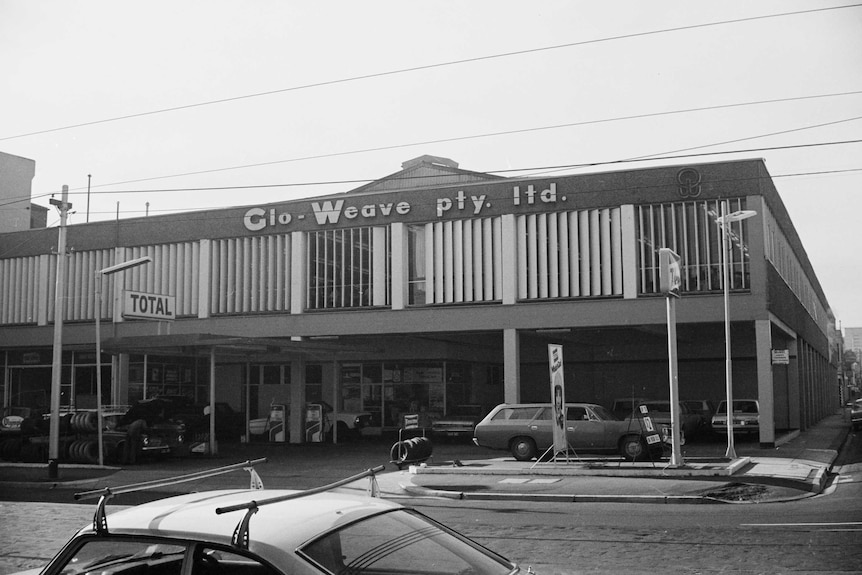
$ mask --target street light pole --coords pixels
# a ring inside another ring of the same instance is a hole
[[[727,447],[725,457],[729,459],[734,459],[738,456],[735,451],[733,428],[733,393],[732,370],[731,340],[729,306],[729,271],[730,265],[729,258],[730,246],[727,226],[733,222],[744,220],[757,214],[753,210],[744,210],[728,213],[728,200],[721,200],[721,216],[715,220],[721,228],[722,234],[722,278],[724,301],[725,353],[726,405],[727,409]]]
[[[145,256],[107,267],[95,272],[94,296],[95,300],[95,339],[96,351],[97,415],[99,465],[104,466],[103,425],[102,399],[101,352],[101,334],[100,327],[102,278],[108,275],[151,262],[153,258]]]
[[[72,206],[68,201],[68,186],[63,184],[61,200],[50,199],[50,203],[58,208],[60,212],[60,223],[57,253],[57,270],[55,287],[54,330],[51,392],[50,401],[50,413],[48,467],[49,478],[58,478],[59,444],[59,430],[62,377],[62,339],[65,295],[66,245],[66,229],[68,213]]]

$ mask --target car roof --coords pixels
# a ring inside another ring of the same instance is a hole
[[[283,560],[293,555],[293,551],[309,540],[335,527],[403,506],[391,501],[333,490],[264,505],[265,500],[300,493],[294,490],[271,489],[257,490],[244,489],[208,491],[171,497],[109,513],[107,518],[108,530],[110,534],[160,536],[229,545],[235,529],[245,515],[245,510],[217,514],[215,509],[253,502],[261,504],[250,520],[249,529],[249,549],[272,561]],[[93,532],[93,526],[88,526],[79,533]]]
[[[547,407],[553,404],[550,402],[545,402],[543,403],[528,403],[506,404],[500,404],[494,408],[495,411],[506,408],[534,408]],[[575,402],[567,402],[564,404],[568,407],[572,406],[603,407],[595,403]]]

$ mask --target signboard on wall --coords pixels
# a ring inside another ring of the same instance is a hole
[[[176,298],[171,296],[130,291],[124,291],[123,317],[130,318],[165,321],[171,321],[175,320]]]

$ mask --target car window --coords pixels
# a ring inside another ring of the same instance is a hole
[[[621,420],[616,415],[602,406],[597,405],[592,407],[592,410],[599,420],[608,421]]]
[[[588,420],[589,418],[587,411],[584,407],[578,406],[567,407],[566,419],[569,421],[579,421]]]
[[[418,514],[403,510],[378,515],[346,526],[310,543],[300,550],[301,554],[330,574],[413,573],[448,575],[461,573],[477,575],[503,575],[511,572],[511,566],[499,558],[472,545]]]
[[[756,403],[752,401],[734,401],[734,411],[744,413],[758,413],[758,408]]]
[[[276,571],[252,558],[224,549],[201,546],[195,551],[192,569],[192,575],[227,575],[231,574],[242,575],[277,575]]]
[[[180,575],[187,546],[150,540],[112,539],[88,539],[71,557],[61,571],[61,575],[74,575],[82,573],[101,573],[120,574],[128,572],[140,573],[144,572],[154,575]]]
[[[534,406],[532,407],[515,407],[503,408],[493,416],[492,420],[521,420],[526,419],[528,420],[533,419],[537,412],[538,408]]]

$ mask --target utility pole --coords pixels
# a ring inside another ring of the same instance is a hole
[[[48,467],[49,478],[58,478],[59,442],[59,431],[62,361],[62,337],[65,295],[66,245],[66,228],[68,211],[73,207],[68,201],[68,185],[63,185],[62,190],[61,200],[50,199],[50,204],[56,206],[60,213],[60,224],[57,254],[57,270],[55,288],[54,323],[54,330],[50,416]]]

